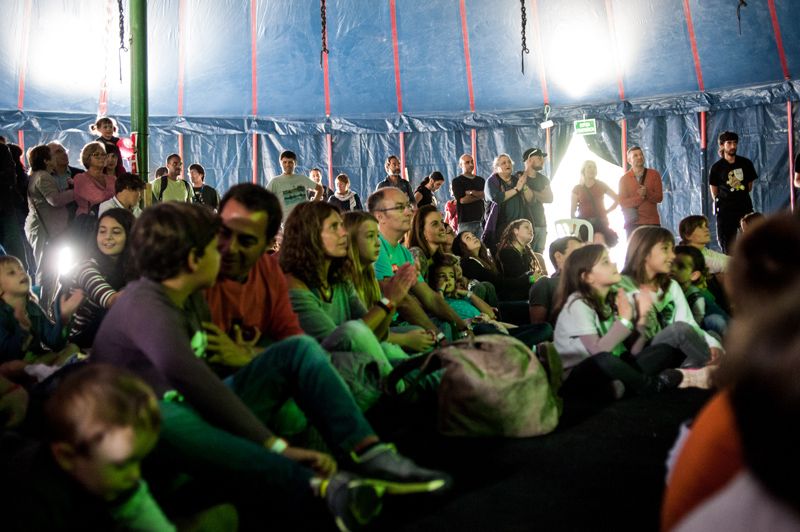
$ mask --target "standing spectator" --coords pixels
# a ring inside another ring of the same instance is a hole
[[[437,202],[435,194],[444,182],[444,177],[439,171],[433,171],[430,175],[425,177],[417,188],[414,194],[414,198],[418,208],[426,205],[432,205],[437,208]]]
[[[453,196],[456,202],[456,208],[458,224],[458,231],[468,231],[474,234],[480,234],[485,209],[484,198],[485,179],[474,174],[475,165],[473,157],[468,154],[464,154],[459,158],[459,163],[462,173],[452,181],[452,188]]]
[[[72,189],[60,190],[55,178],[50,174],[53,162],[50,150],[46,145],[40,145],[29,149],[28,158],[31,171],[28,190],[29,212],[25,225],[25,233],[33,249],[37,270],[37,284],[40,284],[42,275],[42,258],[46,243],[59,236],[67,229],[69,218],[68,204],[74,201],[74,193]]]
[[[180,155],[174,153],[169,155],[166,160],[166,164],[167,172],[160,177],[157,177],[153,184],[153,203],[157,203],[169,201],[191,202],[193,195],[192,186],[186,181],[181,179],[182,161]]]
[[[21,198],[16,188],[17,182],[16,170],[9,147],[4,144],[0,146],[0,244],[5,248],[7,253],[22,259],[26,259],[26,252],[24,231],[21,226],[18,208]]]
[[[315,167],[309,171],[309,177],[316,183],[323,187],[323,196],[321,201],[328,201],[334,193],[329,187],[322,182],[322,173],[320,169]],[[307,195],[309,200],[313,199],[315,191],[309,190]]]
[[[120,150],[118,146],[119,138],[115,136],[117,129],[115,121],[111,118],[107,117],[101,117],[89,128],[93,134],[98,135],[98,142],[102,143],[107,154],[116,154],[116,163],[112,173],[116,176],[120,176],[126,171],[123,162]]]
[[[88,143],[81,152],[81,160],[87,171],[77,175],[74,180],[75,192],[75,200],[78,206],[76,215],[88,214],[92,213],[96,214],[96,210],[99,204],[113,197],[115,193],[116,176],[105,174],[107,154],[102,143],[97,141]]]
[[[385,162],[385,170],[388,177],[377,185],[376,190],[386,187],[394,187],[399,189],[406,194],[413,208],[415,204],[414,196],[409,182],[401,177],[401,166],[400,161],[396,155],[389,155]]]
[[[83,172],[80,168],[70,166],[69,161],[69,152],[59,141],[52,141],[47,145],[50,150],[51,156],[53,160],[53,170],[51,173],[56,181],[59,190],[62,191],[74,188],[74,177]],[[74,218],[75,213],[78,205],[73,202],[67,206],[70,212],[70,219]]]
[[[497,240],[510,222],[517,219],[529,217],[529,211],[525,195],[528,191],[527,178],[523,173],[514,178],[513,173],[513,161],[508,154],[500,154],[493,161],[494,172],[486,181],[484,190],[486,199],[492,203],[486,222],[483,237],[485,242],[490,249],[494,249]]]
[[[321,184],[315,182],[306,176],[294,173],[298,159],[294,152],[287,150],[280,154],[280,162],[283,173],[272,178],[265,188],[277,196],[280,202],[283,214],[282,222],[285,222],[289,214],[296,205],[307,200],[307,195],[309,190],[315,191],[312,201],[322,201],[324,190]]]
[[[657,206],[662,200],[663,196],[661,174],[653,169],[649,169],[644,166],[644,157],[642,149],[638,146],[632,146],[627,151],[627,161],[632,168],[619,179],[619,202],[623,209],[623,213],[627,235],[630,236],[636,227],[649,225],[660,226],[660,219]]]
[[[548,155],[539,148],[530,148],[523,153],[524,169],[521,174],[527,176],[527,188],[524,192],[523,197],[528,206],[530,213],[526,218],[530,220],[534,228],[535,237],[532,246],[535,252],[541,254],[544,250],[547,232],[543,203],[552,203],[553,195],[548,178],[540,172],[544,166],[544,159]]]
[[[573,188],[570,218],[574,216],[587,221],[592,225],[595,237],[595,243],[601,243],[613,248],[618,243],[618,235],[609,226],[607,214],[616,208],[618,204],[618,196],[608,185],[601,181],[597,181],[597,167],[595,161],[587,160],[582,164],[580,181],[578,185]],[[606,210],[604,202],[606,194],[614,200],[613,204]]]
[[[220,199],[216,189],[205,184],[205,171],[202,165],[195,163],[189,166],[189,172],[193,189],[193,202],[207,206],[216,212],[218,208]]]
[[[361,201],[358,195],[350,189],[350,180],[347,174],[341,173],[336,178],[336,185],[337,189],[335,194],[328,198],[328,202],[337,206],[344,212],[348,212],[358,210],[364,210]]]
[[[738,136],[735,132],[725,131],[719,135],[719,153],[721,157],[711,168],[709,172],[709,183],[711,195],[714,201],[717,224],[717,238],[722,251],[728,254],[735,239],[741,218],[754,210],[750,194],[754,182],[758,177],[752,162],[748,159],[737,155]]]

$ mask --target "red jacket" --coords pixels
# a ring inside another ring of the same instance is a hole
[[[644,182],[646,193],[643,199],[638,192],[639,184],[633,173],[633,170],[629,170],[620,178],[619,187],[619,202],[622,208],[638,208],[638,221],[633,225],[660,225],[660,219],[657,206],[663,199],[662,183],[660,173],[654,169],[646,168]]]

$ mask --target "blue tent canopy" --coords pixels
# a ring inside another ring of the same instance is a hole
[[[327,174],[347,173],[355,190],[365,196],[383,176],[383,161],[388,154],[402,154],[413,184],[434,169],[454,178],[459,154],[474,152],[481,175],[491,174],[491,159],[503,151],[518,160],[528,146],[548,147],[552,175],[571,136],[573,119],[597,118],[598,134],[589,142],[599,156],[621,163],[623,145],[642,145],[649,165],[663,173],[666,194],[661,209],[665,225],[674,228],[685,214],[710,211],[705,191],[706,170],[716,158],[716,135],[727,128],[740,133],[740,153],[752,159],[761,178],[753,190],[755,208],[769,213],[789,204],[791,132],[800,129],[795,102],[800,98],[800,83],[791,75],[800,69],[800,29],[792,17],[800,5],[798,0],[751,2],[738,13],[736,0],[693,0],[666,2],[647,0],[459,0],[326,0],[327,54],[323,65],[321,52],[323,29],[319,0],[153,0],[148,3],[148,22],[151,173],[171,152],[181,152],[187,162],[202,162],[209,183],[224,189],[239,181],[265,182],[279,171],[277,156],[284,148],[298,152],[301,171],[318,165]],[[9,0],[4,3],[4,27],[0,42],[6,53],[0,56],[0,134],[28,145],[60,139],[76,158],[81,146],[92,137],[87,129],[101,111],[117,119],[123,136],[130,132],[129,53],[121,51],[117,0]],[[555,126],[548,132],[540,128],[547,103]],[[522,35],[530,52],[522,55]],[[703,149],[704,130],[710,149]]]

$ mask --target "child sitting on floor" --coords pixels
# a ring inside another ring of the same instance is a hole
[[[714,295],[707,289],[706,278],[707,272],[703,255],[697,248],[690,246],[676,246],[675,251],[676,258],[673,263],[671,276],[680,286],[688,302],[695,320],[704,330],[715,333],[721,338],[725,335],[730,317],[716,302]]]
[[[78,348],[67,348],[67,326],[70,318],[83,300],[83,292],[77,289],[69,295],[64,295],[56,301],[54,312],[56,323],[52,322],[38,304],[31,290],[31,281],[20,260],[12,256],[0,256],[0,363],[16,360],[52,365],[62,365]]]
[[[681,237],[680,245],[694,247],[700,250],[703,255],[708,269],[711,274],[715,274],[725,272],[730,260],[730,256],[710,249],[707,246],[711,239],[710,231],[708,225],[708,219],[702,215],[691,215],[682,219],[679,224],[679,233]]]
[[[11,474],[14,489],[4,501],[4,524],[11,530],[175,530],[150,494],[147,484],[140,477],[140,463],[157,443],[160,426],[159,407],[153,392],[144,382],[126,371],[107,365],[98,364],[82,368],[67,376],[47,402],[45,409],[47,434],[45,444],[26,447],[14,458]]]
[[[479,321],[494,320],[496,316],[493,308],[472,292],[463,288],[460,268],[456,257],[449,254],[440,254],[430,268],[428,281],[431,287],[441,292],[447,302],[462,319]]]

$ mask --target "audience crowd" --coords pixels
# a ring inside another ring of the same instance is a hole
[[[664,506],[664,530],[753,529],[764,523],[797,528],[800,503],[783,468],[794,471],[796,431],[780,432],[800,410],[800,389],[790,376],[797,373],[797,255],[800,248],[800,224],[794,216],[754,214],[749,192],[757,178],[752,162],[736,154],[738,136],[730,131],[719,136],[720,161],[712,167],[710,180],[721,252],[712,249],[708,218],[700,214],[684,217],[675,234],[660,224],[661,177],[638,146],[627,150],[629,167],[615,189],[598,179],[596,162],[586,160],[571,194],[569,218],[584,219],[593,230],[576,223],[573,233],[550,240],[546,264],[547,222],[543,205],[554,201],[541,148],[525,150],[520,172],[508,154],[497,155],[490,177],[476,176],[473,156],[461,155],[448,202],[443,196],[444,174],[434,170],[413,189],[394,154],[385,159],[386,178],[360,198],[346,174],[338,174],[329,189],[317,168],[302,176],[295,152],[280,153],[281,173],[264,186],[238,183],[222,194],[205,182],[206,169],[194,162],[184,178],[181,155],[169,154],[162,172],[149,184],[125,170],[113,119],[102,117],[91,127],[99,139],[84,145],[76,168],[59,142],[31,147],[22,162],[14,145],[0,143],[3,255],[0,259],[0,470],[11,489],[1,500],[4,524],[15,530],[224,530],[265,528],[274,519],[304,520],[297,508],[329,512],[340,530],[359,529],[379,515],[382,496],[445,491],[453,484],[448,473],[416,464],[374,431],[366,415],[377,403],[407,396],[421,376],[390,379],[394,369],[460,339],[493,334],[514,337],[535,352],[554,350],[560,361],[560,396],[568,400],[612,401],[686,387],[719,389],[676,448]],[[607,251],[621,242],[607,217],[620,205],[627,233],[625,261],[619,270]],[[442,370],[426,375],[424,385],[435,392]],[[710,471],[711,482],[696,480],[699,470]],[[71,268],[65,267],[65,250],[71,250]]]

